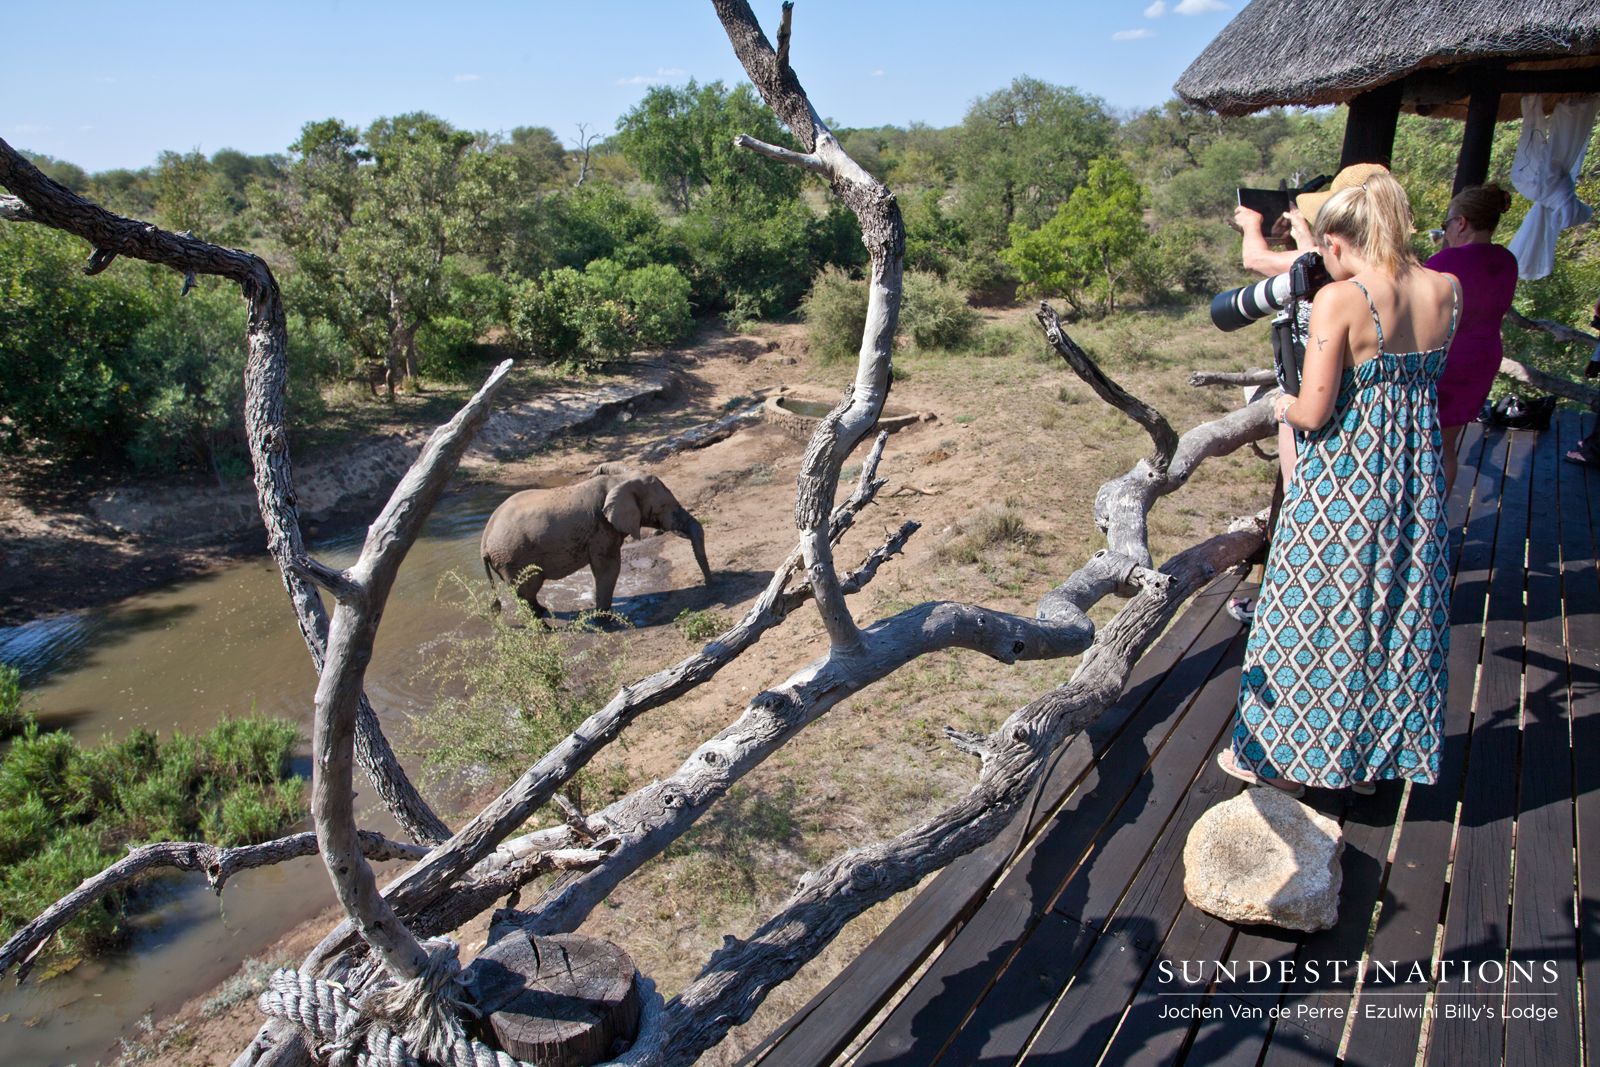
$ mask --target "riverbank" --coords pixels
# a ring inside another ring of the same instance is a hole
[[[117,601],[144,589],[198,576],[266,549],[252,485],[248,479],[225,487],[191,478],[164,482],[126,482],[90,464],[66,465],[24,455],[0,459],[0,628]],[[497,408],[462,462],[455,486],[495,481],[505,463],[522,460],[558,436],[593,431],[606,421],[693,406],[703,387],[687,372],[707,358],[754,359],[767,343],[708,329],[691,345],[661,353],[645,353],[602,374],[564,378],[534,364],[515,368]],[[295,480],[306,535],[364,524],[373,518],[435,427],[471,395],[475,382],[401,398],[393,407],[357,399],[347,418],[307,434],[311,447],[296,455]]]

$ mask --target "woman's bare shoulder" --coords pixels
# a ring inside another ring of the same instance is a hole
[[[1365,308],[1366,298],[1356,283],[1351,280],[1329,282],[1316,295],[1313,301],[1313,308],[1336,312],[1359,306]]]

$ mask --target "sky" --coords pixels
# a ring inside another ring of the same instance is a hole
[[[7,50],[0,68],[0,136],[12,145],[71,161],[91,171],[151,165],[161,150],[283,152],[305,123],[333,116],[362,126],[379,117],[424,109],[469,130],[507,131],[518,125],[547,125],[570,145],[582,124],[603,134],[654,84],[742,80],[742,72],[708,0],[614,0],[418,3],[407,0],[284,0],[264,6],[236,0],[54,3],[6,5]],[[1171,98],[1173,82],[1246,0],[797,0],[791,61],[818,112],[843,127],[959,123],[970,102],[1024,74],[1100,96],[1116,109],[1143,109]],[[776,0],[754,0],[752,7],[774,40],[781,6]]]

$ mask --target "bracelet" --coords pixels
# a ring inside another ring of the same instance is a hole
[[[1287,417],[1288,409],[1293,406],[1292,401],[1291,404],[1287,405],[1278,412],[1277,417],[1277,421],[1288,426]]]

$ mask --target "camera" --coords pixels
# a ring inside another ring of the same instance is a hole
[[[1279,384],[1286,392],[1299,395],[1299,371],[1304,359],[1305,347],[1301,310],[1331,279],[1320,253],[1308,252],[1295,260],[1289,271],[1257,283],[1219,294],[1212,301],[1210,311],[1213,323],[1223,331],[1232,332],[1275,312],[1277,316],[1273,323],[1273,339],[1275,370]]]
[[[1214,326],[1226,332],[1238,330],[1268,315],[1283,311],[1294,301],[1309,301],[1331,279],[1319,253],[1309,252],[1296,259],[1289,271],[1257,283],[1218,294],[1211,303],[1210,312]]]

